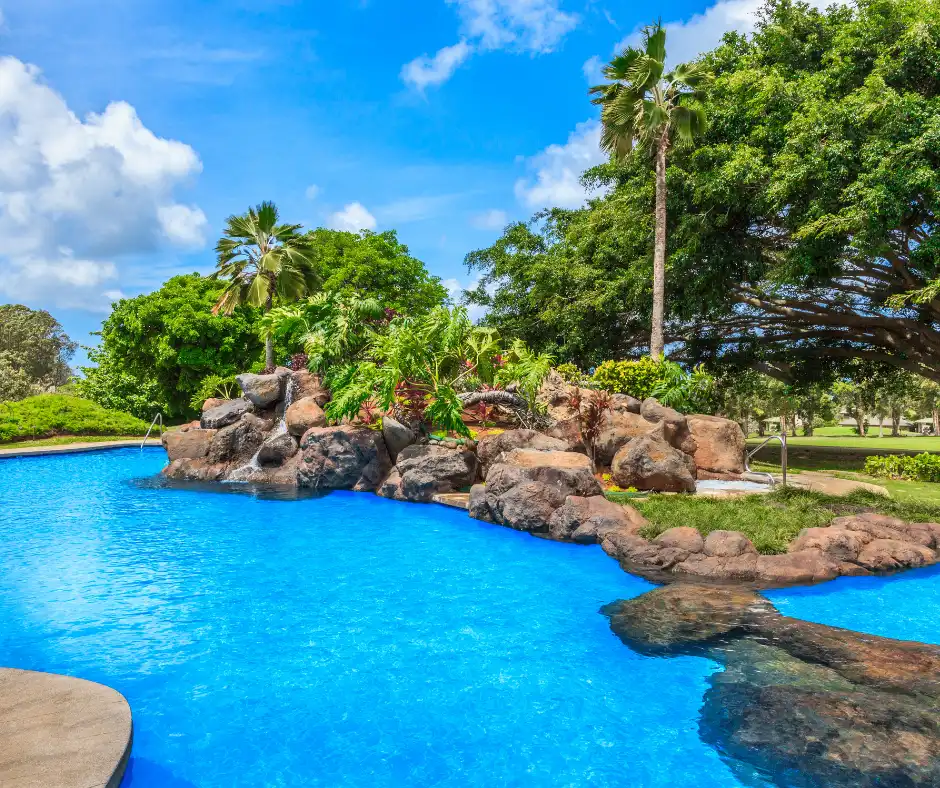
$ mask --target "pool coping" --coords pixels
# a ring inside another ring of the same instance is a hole
[[[130,706],[122,694],[104,685],[78,678],[55,674],[0,667],[0,784],[9,788],[118,788],[128,764],[133,740],[133,726]]]
[[[81,453],[102,450],[107,450],[141,446],[141,440],[125,440],[123,441],[75,442],[77,443],[48,446],[38,446],[18,448],[13,447],[7,448],[0,448],[0,459],[29,456],[41,456],[58,454]],[[143,444],[148,447],[160,447],[163,443],[158,439],[149,439]]]

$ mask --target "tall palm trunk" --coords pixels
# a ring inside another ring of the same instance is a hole
[[[666,155],[668,147],[668,135],[664,132],[657,146],[656,155],[656,185],[655,232],[653,270],[653,296],[650,353],[653,360],[661,360],[664,354],[664,334],[663,330],[664,316],[665,282],[667,201],[666,168]]]
[[[268,333],[265,340],[266,368],[272,370],[275,366],[275,360],[273,338],[273,334]],[[274,284],[273,277],[271,277],[269,283],[265,312],[269,312],[272,308],[273,304]]]

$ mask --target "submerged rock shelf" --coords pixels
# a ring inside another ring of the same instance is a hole
[[[716,748],[743,783],[752,784],[754,772],[780,786],[851,788],[940,785],[940,647],[877,637],[782,616],[762,595],[746,590],[680,583],[606,606],[612,629],[631,649],[652,656],[702,655],[725,666],[711,677],[699,726],[700,737]]]

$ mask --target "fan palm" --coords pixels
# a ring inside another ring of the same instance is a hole
[[[667,153],[673,144],[690,144],[705,128],[705,117],[700,101],[700,89],[712,76],[701,63],[682,64],[665,73],[666,49],[666,30],[658,23],[643,29],[641,48],[627,47],[604,68],[604,75],[609,82],[591,88],[592,102],[601,107],[602,147],[616,159],[622,159],[631,153],[636,142],[650,150],[655,158],[656,192],[651,356],[657,360],[662,358],[664,350],[663,321],[664,317],[666,240],[666,175]]]
[[[242,215],[228,217],[223,237],[216,243],[217,267],[212,278],[225,279],[227,283],[218,301],[213,308],[213,313],[231,314],[238,305],[245,304],[262,308],[266,314],[270,311],[276,299],[280,304],[286,304],[303,297],[316,285],[317,277],[313,261],[313,250],[308,239],[300,233],[301,225],[280,224],[276,206],[270,202],[263,202]],[[274,365],[273,336],[269,331],[266,336],[266,366],[271,369]]]

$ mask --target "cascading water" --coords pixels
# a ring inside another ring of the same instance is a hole
[[[270,434],[268,439],[287,433],[286,413],[292,402],[294,394],[294,380],[291,376],[287,382],[283,404],[283,410],[279,421]],[[248,481],[253,473],[262,469],[259,459],[261,448],[260,446],[249,462],[233,471],[229,477],[229,481]]]

